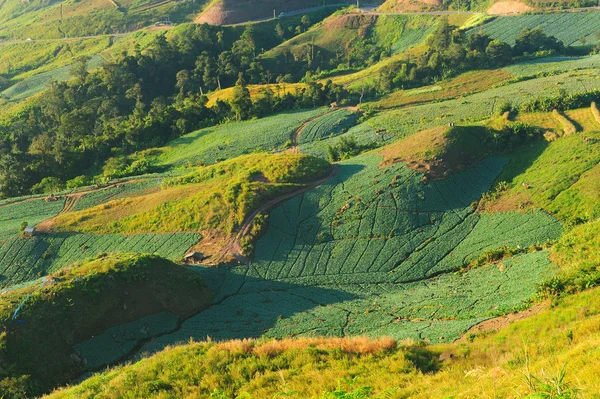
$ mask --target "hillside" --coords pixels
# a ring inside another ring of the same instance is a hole
[[[25,288],[1,292],[0,297],[0,333],[2,353],[0,365],[4,379],[9,376],[22,383],[21,389],[29,395],[35,395],[77,377],[87,368],[96,369],[119,360],[121,351],[127,352],[132,350],[141,342],[154,335],[162,334],[176,328],[178,321],[207,307],[212,294],[206,289],[199,275],[158,257],[134,255],[120,255],[106,257],[74,265],[44,278],[42,282]],[[96,344],[92,348],[80,343],[92,338]],[[9,380],[3,380],[2,389],[8,388]],[[102,357],[91,362],[91,354]]]
[[[349,5],[354,4],[348,0],[290,0],[286,1],[276,0],[215,0],[210,2],[199,15],[196,20],[197,23],[206,23],[216,25],[235,24],[271,18],[278,16],[282,13],[287,13],[314,8],[324,7],[328,5],[337,7],[344,4]]]
[[[135,1],[18,3],[6,0],[0,6],[0,35],[18,38],[33,31],[40,36],[0,44],[0,399],[26,399],[34,397],[145,398],[471,398],[576,399],[597,397],[598,289],[600,282],[600,78],[598,9],[530,13],[525,10],[587,5],[583,3],[445,2],[390,1],[357,7],[331,3],[234,0],[158,2]],[[167,17],[178,24],[141,28],[154,19]],[[98,35],[65,39],[57,28],[72,35]]]
[[[369,340],[362,338],[307,338],[279,340],[243,340],[220,343],[195,343],[169,349],[153,357],[132,365],[117,368],[95,376],[78,386],[55,392],[49,398],[105,397],[139,391],[140,397],[155,398],[167,394],[204,396],[217,393],[224,398],[240,397],[268,398],[286,395],[299,398],[330,398],[334,397],[373,398],[387,397],[440,398],[452,395],[469,398],[495,397],[594,397],[600,389],[596,376],[599,312],[597,300],[598,289],[555,302],[552,306],[545,302],[532,312],[519,314],[514,319],[505,319],[472,332],[466,340],[453,344],[424,346],[407,341],[396,342],[390,339]],[[225,365],[222,370],[212,367],[213,361]],[[248,370],[239,376],[238,369]],[[120,378],[126,374],[132,377],[126,379]]]

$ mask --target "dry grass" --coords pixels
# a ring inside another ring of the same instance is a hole
[[[489,71],[473,71],[465,73],[447,81],[439,83],[435,86],[409,90],[400,90],[388,95],[381,100],[373,104],[374,108],[385,109],[421,104],[429,102],[455,98],[479,92],[484,91],[498,84],[513,78],[511,74],[501,69]]]
[[[597,123],[600,124],[600,112],[595,102],[592,102],[591,105],[591,110],[594,117]]]
[[[217,343],[216,348],[238,354],[242,353],[273,357],[292,350],[303,350],[309,348],[314,348],[322,350],[329,349],[338,349],[345,353],[358,354],[372,354],[389,351],[395,349],[398,344],[395,339],[387,337],[383,337],[375,339],[363,337],[330,338],[320,337],[316,337],[304,338],[291,338],[280,340],[265,341],[248,339],[242,340],[234,340]]]
[[[575,134],[578,130],[577,128],[566,116],[555,109],[555,110],[552,111],[552,115],[562,127],[562,129],[565,135]]]
[[[541,112],[537,113],[533,113],[517,114],[516,121],[525,123],[541,128],[547,132],[549,132],[557,134],[561,133],[561,126],[554,116],[548,112]]]

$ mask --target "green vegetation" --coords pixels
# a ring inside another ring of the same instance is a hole
[[[298,142],[300,145],[313,142],[327,138],[333,137],[344,133],[354,125],[359,116],[357,113],[344,109],[340,109],[318,118],[307,124],[302,130]]]
[[[293,134],[301,127],[303,123],[319,116],[328,111],[324,107],[311,110],[287,112],[254,121],[235,122],[204,129],[191,133],[173,141],[163,148],[163,153],[160,158],[161,163],[168,164],[180,164],[213,163],[233,158],[247,153],[274,150],[282,150],[291,140]]]
[[[478,121],[498,114],[502,105],[508,103],[516,107],[531,100],[580,92],[584,87],[588,90],[594,90],[600,88],[600,82],[597,78],[598,71],[594,68],[589,70],[577,71],[523,81],[503,86],[457,99],[383,112],[366,122],[376,129],[382,129],[401,137],[433,127],[453,122],[457,124],[467,121]]]
[[[539,142],[514,153],[510,163],[498,178],[499,182],[507,182],[500,186],[497,194],[485,207],[490,210],[541,207],[550,211],[562,219],[573,221],[594,220],[597,216],[597,204],[592,181],[596,173],[596,166],[600,160],[600,150],[596,144],[600,137],[599,132],[585,132],[559,138],[549,143]]]
[[[152,351],[191,337],[225,339],[262,336],[283,337],[313,334],[331,336],[360,335],[423,339],[433,342],[452,341],[473,325],[487,318],[519,308],[534,294],[536,285],[548,277],[554,268],[543,251],[524,254],[505,261],[502,268],[493,265],[456,275],[447,273],[467,265],[489,250],[504,247],[528,247],[558,238],[562,230],[562,224],[544,212],[484,214],[475,213],[472,205],[487,191],[506,163],[504,159],[489,159],[446,180],[423,183],[423,175],[399,163],[380,166],[382,158],[368,154],[339,163],[337,175],[326,183],[286,202],[270,212],[267,232],[256,244],[252,265],[202,271],[205,278],[219,288],[213,306],[185,322],[177,333],[156,338],[146,349]],[[471,308],[473,301],[462,289],[471,292],[478,305]]]
[[[446,397],[450,395],[470,397],[485,397],[492,394],[502,397],[551,397],[576,398],[578,394],[593,396],[600,388],[596,375],[599,355],[597,350],[600,308],[596,299],[599,293],[598,289],[558,300],[553,307],[546,306],[530,318],[489,327],[497,331],[472,332],[469,340],[453,344],[426,346],[384,339],[370,341],[363,338],[329,339],[318,338],[300,339],[192,343],[167,349],[161,353],[132,365],[121,366],[92,377],[79,385],[58,391],[51,398],[99,398],[130,395],[148,398],[156,398],[168,395],[232,398],[243,396],[251,398],[274,398],[284,396],[295,398],[322,398],[343,397],[340,392],[363,392],[364,396],[345,396],[356,398],[407,397],[421,399]]]
[[[145,253],[156,254],[167,259],[174,261],[180,260],[188,249],[197,243],[201,238],[200,234],[179,232],[167,234],[147,234],[127,235],[111,234],[101,235],[61,233],[57,234],[41,233],[32,238],[15,238],[4,241],[0,247],[0,287],[9,287],[16,284],[31,282],[45,275],[56,271],[73,263],[96,257],[101,254],[112,253]]]
[[[34,226],[42,221],[56,216],[64,207],[64,199],[47,203],[40,199],[27,199],[22,201],[0,205],[0,240],[10,239],[22,234],[21,223],[25,222],[30,226]]]
[[[218,232],[226,235],[235,232],[246,219],[251,214],[262,204],[301,187],[306,183],[310,183],[325,177],[330,170],[330,165],[324,160],[307,155],[295,154],[253,154],[210,166],[202,167],[184,176],[168,180],[162,190],[139,196],[115,200],[81,211],[64,214],[55,219],[53,226],[54,231],[73,231],[93,233],[139,233],[143,232],[162,233],[180,231],[205,231]]]
[[[74,345],[109,329],[147,316],[146,321],[138,321],[134,336],[116,336],[111,346],[133,349],[137,342],[161,332],[156,330],[148,318],[156,314],[168,314],[177,321],[205,308],[210,302],[211,294],[204,286],[202,279],[195,273],[158,257],[133,255],[113,255],[73,266],[47,277],[42,283],[25,288],[3,292],[0,296],[0,333],[3,343],[1,351],[2,385],[10,383],[10,377],[19,380],[23,394],[36,395],[78,376],[87,367],[91,366]],[[18,392],[7,392],[3,390],[3,394],[18,396]],[[107,351],[111,349],[108,344],[102,350]]]
[[[530,29],[539,28],[548,35],[553,36],[568,46],[579,46],[600,44],[600,38],[597,34],[597,29],[600,24],[600,12],[589,12],[567,13],[555,13],[498,17],[480,27],[473,28],[473,32],[482,29],[494,39],[503,41],[512,45],[524,29]]]

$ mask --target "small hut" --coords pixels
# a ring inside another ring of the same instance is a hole
[[[49,196],[45,198],[45,202],[53,202],[58,201],[59,197],[55,196],[54,194],[50,194]]]
[[[24,229],[23,235],[26,237],[34,237],[36,233],[36,231],[34,227],[30,226]]]
[[[184,256],[185,261],[189,263],[198,263],[205,259],[205,257],[203,253],[194,251],[189,253]]]

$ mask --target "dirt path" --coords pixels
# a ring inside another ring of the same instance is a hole
[[[248,234],[252,226],[254,219],[261,213],[283,202],[307,191],[317,187],[331,179],[338,173],[338,166],[333,165],[331,171],[327,176],[323,178],[308,184],[300,189],[277,197],[267,202],[262,205],[247,217],[238,230],[237,234],[230,236],[225,242],[219,252],[212,257],[211,262],[215,264],[221,263],[232,257],[243,263],[249,263],[249,259],[243,255],[241,242],[242,238]]]
[[[549,302],[542,302],[544,303],[539,303],[521,312],[511,313],[507,315],[486,320],[472,327],[462,335],[463,336],[454,342],[467,342],[470,335],[485,332],[498,330],[506,327],[516,321],[522,320],[533,316],[549,308]]]

